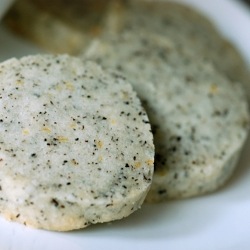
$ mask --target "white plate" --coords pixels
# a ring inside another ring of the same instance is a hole
[[[154,205],[144,205],[141,210],[135,213],[126,219],[109,224],[97,225],[82,230],[66,233],[58,233],[32,229],[0,219],[0,249],[5,250],[9,249],[16,250],[78,250],[82,249],[91,250],[100,249],[119,250],[128,249],[159,250],[163,249],[180,250],[234,250],[238,249],[243,250],[250,249],[250,157],[249,153],[250,147],[249,139],[234,176],[224,188],[213,194],[197,198]],[[181,0],[193,5],[211,17],[218,26],[221,31],[235,43],[243,54],[248,63],[250,63],[250,12],[241,4],[235,0],[212,0],[208,1],[196,0]],[[18,57],[39,52],[36,47],[12,36],[0,26],[0,61],[14,56]]]

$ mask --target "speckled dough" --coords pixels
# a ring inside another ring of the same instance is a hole
[[[119,74],[111,73],[105,73],[100,67],[93,63],[82,63],[79,59],[66,56],[38,55],[25,57],[19,60],[12,59],[0,64],[0,84],[1,88],[0,103],[0,213],[7,218],[33,227],[61,231],[83,228],[91,224],[105,222],[123,218],[127,216],[140,207],[149,189],[153,173],[154,153],[153,138],[147,115],[141,106],[139,100],[129,84]]]
[[[248,94],[248,98],[250,103],[250,75],[240,54],[233,45],[222,36],[211,22],[203,15],[199,13],[194,9],[174,1],[158,0],[151,1],[147,0],[94,0],[84,0],[84,6],[81,0],[77,0],[71,1],[57,0],[50,1],[46,0],[17,0],[5,18],[5,22],[11,29],[25,37],[30,39],[44,48],[54,53],[64,53],[77,54],[90,43],[92,39],[100,36],[104,34],[120,34],[125,31],[134,31],[138,34],[138,30],[142,29],[167,36],[174,40],[175,44],[182,49],[182,53],[192,56],[193,60],[201,58],[208,60],[214,64],[216,68],[232,80],[242,82]],[[223,57],[223,64],[221,61]]]
[[[220,34],[212,22],[203,15],[194,9],[179,3],[168,1],[126,0],[128,1],[117,0],[109,12],[111,22],[105,31],[114,34],[119,34],[125,31],[132,31],[138,34],[140,30],[144,30],[163,35],[170,39],[174,42],[180,53],[188,56],[194,60],[205,60],[215,65],[218,70],[234,81],[241,81],[248,92],[250,101],[250,75],[240,54],[235,47]]]
[[[147,201],[160,201],[170,198],[180,198],[198,195],[213,191],[222,185],[230,176],[235,166],[240,152],[248,133],[249,118],[246,98],[240,84],[231,82],[214,69],[213,65],[204,60],[193,61],[189,56],[180,52],[173,41],[163,36],[159,36],[138,31],[137,33],[125,33],[121,36],[106,37],[100,41],[95,41],[83,57],[97,61],[106,68],[113,68],[126,76],[137,92],[149,116],[153,131],[156,150],[155,167],[155,173],[150,191],[147,197]]]
[[[9,28],[20,35],[31,40],[48,51],[55,53],[66,53],[75,54],[90,42],[92,38],[98,36],[104,31],[106,15],[110,0],[84,0],[84,4],[82,0],[67,1],[63,0],[16,0],[4,20]]]

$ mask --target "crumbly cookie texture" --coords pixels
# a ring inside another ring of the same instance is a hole
[[[132,88],[119,73],[106,73],[94,63],[88,62],[84,63],[79,59],[63,55],[59,56],[47,55],[27,56],[19,60],[12,59],[0,64],[0,83],[1,89],[0,104],[0,213],[7,218],[37,228],[62,231],[83,228],[91,224],[106,222],[126,217],[140,207],[149,189],[152,180],[154,159],[153,138],[148,118],[138,98]]]
[[[98,36],[105,31],[106,13],[109,9],[109,5],[112,0],[84,0],[84,4],[82,0],[67,1],[61,0],[17,0],[7,14],[4,20],[9,28],[20,35],[34,42],[46,50],[55,53],[62,53],[77,54],[83,47],[87,46],[91,39]]]
[[[250,99],[250,89],[249,85],[250,79],[250,74],[242,57],[235,47],[221,35],[212,22],[201,13],[183,4],[165,1],[160,1],[130,0],[126,1],[118,0],[109,11],[109,16],[112,21],[107,28],[108,33],[120,35],[119,34],[125,31],[138,33],[142,30],[163,35],[172,40],[178,49],[179,53],[188,56],[194,60],[204,60],[208,61],[214,65],[216,69],[229,78],[230,80],[242,82],[247,91],[249,101]]]
[[[193,60],[185,54],[180,52],[173,41],[163,36],[144,33],[129,32],[119,36],[106,37],[99,41],[95,41],[83,57],[97,61],[106,68],[112,68],[125,75],[137,92],[149,116],[153,131],[156,150],[155,167],[155,173],[150,191],[146,199],[150,202],[162,201],[171,198],[181,198],[199,195],[216,190],[229,178],[235,166],[240,152],[248,133],[249,116],[246,98],[240,84],[230,81],[214,69],[213,65],[204,60]]]
[[[109,34],[120,34],[125,31],[133,31],[137,33],[142,29],[155,33],[161,34],[171,38],[183,53],[193,57],[193,61],[202,58],[211,62],[221,72],[234,81],[239,81],[243,83],[248,95],[249,102],[250,100],[250,74],[246,67],[245,63],[237,49],[219,33],[211,21],[206,18],[203,14],[183,4],[169,1],[125,0],[84,0],[84,4],[79,0],[70,1],[58,0],[51,1],[47,0],[17,0],[5,18],[5,22],[10,29],[19,34],[31,40],[45,49],[53,53],[68,53],[76,55],[84,48],[86,48],[92,40],[94,38]]]

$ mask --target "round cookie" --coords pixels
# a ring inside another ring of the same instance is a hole
[[[0,84],[1,88],[0,103],[0,129],[1,133],[0,142],[0,214],[9,219],[37,228],[62,231],[83,228],[91,224],[106,222],[126,217],[140,207],[149,189],[153,173],[154,153],[153,138],[148,118],[138,98],[132,88],[123,77],[116,73],[107,73],[94,63],[88,62],[84,63],[79,59],[63,55],[59,56],[47,55],[27,56],[19,60],[11,59],[0,64]]]
[[[200,13],[186,5],[174,2],[160,1],[149,1],[141,0],[135,1],[131,0],[125,1],[120,0],[115,3],[109,13],[110,18],[112,21],[107,28],[107,32],[114,34],[119,34],[123,32],[134,32],[138,34],[141,30],[165,36],[174,42],[179,52],[187,56],[193,60],[206,60],[213,64],[218,70],[232,80],[242,82],[247,91],[249,88],[249,82],[250,76],[244,61],[239,53],[234,46],[221,35],[210,20]]]
[[[105,31],[106,13],[108,11],[109,5],[113,0],[94,0],[96,1],[90,0],[77,0],[72,1],[56,0],[51,1],[43,0],[16,0],[5,17],[4,22],[12,32],[16,33],[21,36],[28,39],[47,51],[54,53],[59,53],[78,54],[81,49],[88,45],[93,38],[97,37]]]
[[[107,37],[94,42],[86,53],[85,58],[95,60],[106,68],[112,68],[125,75],[137,92],[148,114],[154,135],[154,141],[156,149],[155,170],[152,186],[147,197],[147,201],[160,201],[170,198],[181,198],[199,195],[216,190],[229,178],[236,164],[239,155],[248,133],[249,116],[246,98],[241,85],[230,81],[214,69],[213,65],[204,60],[194,60],[177,49],[173,41],[163,36],[157,36],[150,33],[131,32],[118,36]]]

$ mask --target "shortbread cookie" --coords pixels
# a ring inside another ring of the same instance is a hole
[[[132,31],[138,33],[141,29],[165,36],[173,41],[178,49],[179,53],[187,54],[193,60],[200,60],[200,59],[209,61],[222,73],[234,81],[238,81],[243,82],[247,90],[249,90],[250,80],[250,75],[246,67],[245,63],[237,49],[219,33],[214,25],[203,15],[191,8],[182,4],[172,2],[162,1],[131,0],[125,1],[122,0],[113,5],[113,11],[109,10],[109,16],[112,16],[113,21],[107,29],[110,33],[119,34],[125,31]],[[250,99],[250,92],[249,94],[249,101]],[[117,25],[112,25],[114,23]]]
[[[39,55],[25,57],[19,60],[12,59],[0,64],[0,81],[1,91],[0,110],[0,213],[7,218],[37,228],[62,231],[83,228],[91,224],[106,222],[126,217],[140,207],[149,189],[153,173],[154,153],[153,138],[147,116],[131,86],[118,74],[104,72],[100,67],[93,63],[82,63],[79,59],[66,56]]]
[[[201,60],[192,61],[187,55],[180,52],[173,41],[169,40],[164,37],[146,33],[133,33],[126,33],[121,36],[110,37],[94,42],[85,55],[85,58],[94,60],[107,68],[112,68],[125,75],[137,92],[149,116],[153,131],[156,150],[155,167],[155,172],[151,189],[146,199],[151,202],[162,201],[171,198],[181,198],[199,195],[216,190],[229,178],[236,164],[239,155],[248,133],[248,124],[249,118],[246,98],[241,85],[230,81],[214,69],[213,65]]]
[[[137,31],[143,29],[167,36],[174,40],[176,45],[184,49],[183,53],[191,54],[193,59],[202,58],[206,60],[210,60],[215,66],[219,70],[233,81],[239,81],[244,83],[247,90],[249,90],[250,75],[241,56],[232,44],[223,38],[211,22],[206,17],[189,7],[179,3],[169,1],[125,0],[83,0],[70,1],[58,0],[53,1],[45,0],[17,0],[13,7],[5,19],[8,26],[13,30],[30,39],[47,50],[54,53],[64,53],[77,54],[90,43],[91,40],[104,34],[119,34],[125,31],[132,30]]]
[[[72,1],[56,0],[17,0],[7,15],[5,21],[12,30],[25,37],[31,40],[46,50],[55,53],[64,53],[75,54],[78,52],[88,44],[90,40],[104,32],[106,13],[109,7],[110,0],[102,1],[104,0],[76,0]]]

